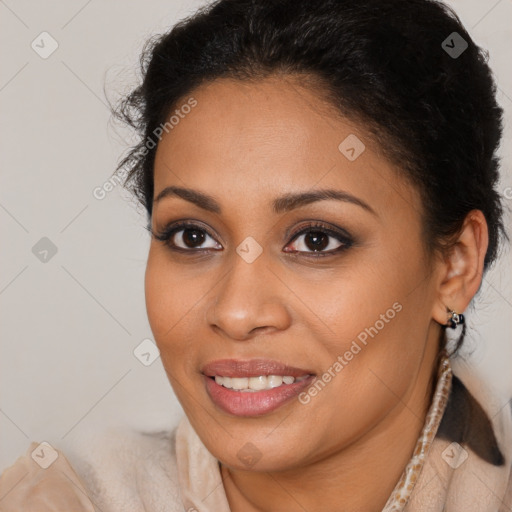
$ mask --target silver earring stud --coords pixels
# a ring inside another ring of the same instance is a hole
[[[451,328],[454,329],[459,325],[460,325],[464,324],[465,320],[464,316],[462,313],[458,313],[454,311],[449,308],[447,308],[447,312],[449,316],[448,318],[448,322],[446,325]]]

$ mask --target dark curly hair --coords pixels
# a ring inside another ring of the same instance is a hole
[[[169,32],[148,41],[141,56],[142,84],[123,99],[114,114],[139,132],[141,140],[121,161],[118,169],[127,173],[124,184],[145,208],[151,221],[154,188],[153,169],[157,144],[148,145],[175,107],[199,85],[222,77],[253,82],[269,76],[296,76],[344,116],[359,123],[378,144],[383,153],[420,192],[424,211],[424,239],[428,250],[446,250],[459,232],[469,211],[477,209],[483,212],[489,228],[489,244],[484,263],[484,271],[496,259],[500,237],[507,237],[503,226],[500,196],[496,189],[499,163],[496,153],[502,133],[502,110],[496,102],[496,86],[489,66],[487,53],[475,44],[457,16],[449,7],[435,0],[216,0],[176,24]],[[452,354],[458,351],[465,335],[465,326]],[[446,333],[442,330],[441,348],[447,344]]]

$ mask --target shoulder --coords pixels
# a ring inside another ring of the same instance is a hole
[[[479,393],[471,392],[467,385],[458,377],[454,375],[446,409],[438,431],[438,436],[460,444],[464,443],[469,447],[482,459],[495,466],[503,466],[506,462],[506,457],[510,461],[512,423],[511,422],[511,412],[508,400],[500,399],[497,395],[493,396],[488,392],[484,394],[481,387]]]
[[[175,444],[177,427],[168,430],[151,432],[115,427],[89,436],[67,453],[68,457],[87,489],[91,499],[103,512],[118,511],[134,512],[164,509],[170,512],[184,512],[180,496]]]
[[[50,445],[32,442],[23,456],[0,475],[0,511],[5,512],[17,512],[21,510],[36,509],[41,512],[60,510],[72,510],[78,512],[143,512],[149,510],[165,510],[169,512],[183,512],[184,508],[180,498],[175,448],[176,428],[166,431],[146,432],[117,427],[113,427],[83,436],[64,452]],[[54,459],[49,466],[37,463],[37,454],[42,457],[38,460],[48,462]]]
[[[489,510],[497,510],[498,506],[509,508],[512,502],[512,401],[508,394],[504,395],[489,387],[485,380],[473,371],[465,370],[453,378],[451,390],[444,415],[437,434],[437,444],[444,450],[439,454],[439,463],[448,472],[447,465],[454,464],[449,474],[449,485],[452,489],[448,496],[449,503],[462,501],[460,489],[464,489],[464,494],[468,501],[464,510],[486,510],[492,500],[498,501]],[[447,460],[455,454],[458,460]]]
[[[22,510],[37,510],[41,512],[51,512],[57,510],[72,510],[76,512],[95,512],[93,505],[82,482],[62,452],[45,442],[41,443],[33,441],[29,445],[25,454],[19,457],[12,466],[3,471],[0,477],[0,511],[5,512],[18,512]]]

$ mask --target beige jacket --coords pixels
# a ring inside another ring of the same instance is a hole
[[[229,512],[218,462],[206,449],[185,416],[174,430],[148,433],[116,429],[110,429],[90,440],[86,447],[66,455],[51,446],[34,442],[28,447],[27,452],[0,476],[0,512]],[[410,460],[382,512],[512,512],[511,462],[512,458],[512,422],[510,405],[480,393],[480,403],[486,403],[486,412],[460,379],[453,375],[449,359],[443,356],[439,367],[437,385],[424,427]]]

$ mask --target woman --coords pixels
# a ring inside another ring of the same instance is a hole
[[[72,491],[83,510],[294,511],[512,511],[511,485],[512,430],[509,405],[498,408],[493,397],[471,391],[450,369],[465,335],[464,312],[479,289],[483,275],[495,259],[503,229],[496,151],[501,135],[501,110],[495,100],[495,85],[483,52],[475,45],[453,11],[432,0],[323,0],[218,0],[177,25],[145,50],[142,85],[125,100],[118,114],[141,133],[141,141],[120,164],[128,173],[126,184],[146,208],[151,239],[145,282],[147,313],[165,370],[186,415],[171,433],[113,435],[76,463],[79,479],[71,467],[37,468],[29,458],[37,443],[1,478],[14,489],[3,501],[7,511],[36,500],[51,502],[50,493]],[[15,487],[16,478],[34,471],[34,475]],[[63,473],[76,478],[73,487],[62,477]],[[40,474],[55,475],[41,485]]]

